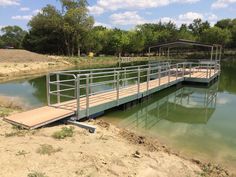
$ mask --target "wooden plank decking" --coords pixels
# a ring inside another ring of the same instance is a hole
[[[14,114],[8,117],[4,118],[4,120],[13,124],[21,126],[28,129],[38,128],[39,127],[73,115],[76,113],[77,107],[76,100],[73,100],[65,102],[51,106],[47,106],[20,113]],[[117,91],[116,90],[94,95],[89,96],[89,107],[92,107],[118,100],[117,99]],[[178,80],[182,82],[184,78],[189,77],[189,74],[182,77],[177,77],[177,80],[176,80],[176,76],[171,76],[173,77],[168,78],[168,76],[162,77],[159,86],[159,79],[151,80],[149,81],[149,85],[145,82],[140,84],[140,93],[145,92],[154,88],[160,87],[167,84],[170,79],[170,83]],[[138,91],[138,85],[133,85],[128,87],[119,89],[119,99],[120,99],[134,95],[137,95]],[[207,79],[206,74],[206,70],[200,70],[202,71],[195,72],[191,74],[191,78]],[[80,110],[86,110],[86,98],[80,98]],[[218,74],[212,70],[208,78],[209,79],[213,77]]]

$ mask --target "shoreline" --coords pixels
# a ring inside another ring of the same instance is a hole
[[[174,176],[178,177],[187,176],[197,176],[223,177],[234,176],[224,168],[219,165],[215,165],[211,163],[206,163],[199,160],[181,155],[168,147],[156,138],[126,129],[121,128],[106,122],[101,118],[85,122],[98,127],[94,135],[85,130],[75,126],[66,125],[61,122],[57,122],[42,128],[34,130],[24,130],[5,122],[0,117],[0,139],[1,143],[0,148],[0,154],[3,159],[0,163],[0,168],[5,170],[0,172],[0,176],[6,177],[11,176],[11,177],[18,176],[19,174],[27,176],[31,172],[35,172],[44,173],[48,176],[101,176],[140,176],[144,177],[155,176]],[[17,111],[21,111],[25,108],[14,99],[3,99],[9,101],[0,102],[0,107],[9,107],[12,111],[8,113],[11,114]],[[55,139],[52,135],[66,127],[68,129],[72,127],[73,135],[70,137],[59,139]],[[38,154],[38,147],[45,145],[55,148],[51,155]],[[11,169],[13,160],[16,168],[13,172]],[[14,106],[11,102],[15,102]]]

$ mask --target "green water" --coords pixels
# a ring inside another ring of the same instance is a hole
[[[159,140],[165,143],[169,146],[183,154],[190,155],[197,158],[223,164],[233,170],[236,169],[236,61],[228,61],[222,63],[222,72],[219,81],[208,88],[185,87],[179,88],[171,88],[156,94],[150,99],[125,111],[118,110],[106,113],[102,118],[121,127],[129,128],[154,137],[158,137]],[[42,77],[5,83],[0,84],[0,95],[13,96],[21,98],[24,103],[30,107],[38,107],[46,104],[46,95],[45,76]]]

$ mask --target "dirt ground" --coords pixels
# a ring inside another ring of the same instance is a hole
[[[31,173],[37,173],[45,176],[52,177],[94,176],[109,177],[116,176],[161,177],[174,177],[215,176],[228,176],[227,172],[220,170],[210,173],[210,170],[204,170],[205,168],[195,162],[181,158],[177,155],[173,154],[165,147],[147,138],[117,128],[103,121],[98,121],[90,123],[97,127],[96,133],[92,134],[87,131],[74,126],[74,136],[60,140],[53,138],[52,134],[63,127],[67,127],[70,125],[60,125],[44,128],[34,131],[17,130],[9,124],[0,119],[0,154],[1,158],[0,163],[0,177],[26,177]],[[60,149],[49,155],[40,153],[39,154],[38,150],[42,145],[50,145],[55,149]]]
[[[29,75],[43,73],[49,71],[53,71],[55,70],[68,68],[72,67],[72,64],[60,58],[50,57],[43,55],[23,50],[14,50],[0,49],[0,81],[10,80],[13,78],[20,78],[18,77]]]

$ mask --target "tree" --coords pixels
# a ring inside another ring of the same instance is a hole
[[[224,46],[230,43],[231,39],[231,34],[229,30],[227,29],[222,29],[218,27],[214,26],[216,27],[213,27],[209,29],[204,30],[201,36],[201,41],[205,43],[218,44],[220,44]]]
[[[62,18],[60,13],[55,7],[51,5],[48,5],[42,9],[42,13],[40,13],[33,17],[29,23],[30,28],[29,32],[25,37],[23,41],[23,44],[24,48],[35,52],[45,53],[56,54],[61,54],[65,53],[65,49],[64,51],[65,46],[63,42],[63,31],[61,26],[62,22]]]
[[[92,29],[94,22],[94,18],[88,15],[87,2],[86,0],[71,1],[65,0],[61,0],[62,5],[63,9],[63,27],[65,43],[67,47],[67,54],[69,55],[73,55],[75,51],[76,47],[78,52],[77,52],[79,57],[80,55],[80,50],[83,43],[86,39],[82,38]]]
[[[1,36],[0,39],[0,48],[3,48],[5,45],[4,41],[1,39]]]
[[[186,24],[182,24],[178,31],[177,37],[178,36],[177,38],[179,39],[194,40],[195,40],[195,38],[192,32],[190,31],[189,30]]]
[[[129,31],[128,33],[129,43],[127,48],[128,52],[136,53],[140,53],[144,50],[145,40],[144,36],[140,31],[134,30],[136,31]]]
[[[231,42],[231,47],[235,48],[236,46],[236,26],[235,24],[231,30],[232,39]]]
[[[219,21],[215,24],[215,26],[220,28],[223,29],[231,29],[233,26],[233,21],[230,19],[223,19]]]
[[[4,34],[1,36],[2,44],[3,46],[3,42],[5,46],[8,46],[16,48],[21,48],[21,43],[26,33],[26,31],[25,31],[18,26],[6,26],[1,29],[1,32]]]
[[[29,32],[26,36],[23,43],[25,48],[29,50],[36,51],[42,53],[53,53],[62,54],[73,55],[77,52],[80,56],[80,49],[84,44],[88,36],[87,33],[91,30],[94,23],[93,17],[88,15],[87,2],[86,0],[61,0],[62,10],[60,11],[56,9],[56,7],[49,5],[42,9],[42,13],[39,13],[35,16],[32,19],[28,24],[30,28]]]
[[[202,20],[200,19],[195,19],[192,21],[194,22],[189,25],[189,29],[192,31],[195,36],[199,38],[204,30],[209,29],[210,27],[210,25],[208,21],[202,22]]]

